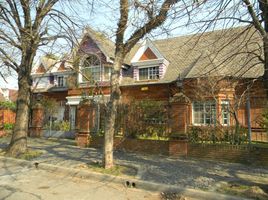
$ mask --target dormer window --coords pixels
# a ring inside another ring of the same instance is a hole
[[[64,85],[64,77],[62,76],[58,76],[57,79],[57,86],[59,87],[63,87]]]
[[[166,69],[169,64],[169,63],[160,52],[153,43],[152,41],[151,41],[147,38],[142,44],[134,56],[131,60],[131,64],[133,67],[133,77],[135,81],[152,81],[156,82],[164,77],[166,70]]]
[[[155,67],[151,67],[141,68],[139,70],[139,80],[158,80],[160,76],[159,75],[159,66],[153,66]]]
[[[81,68],[82,78],[82,82],[91,82],[100,81],[101,75],[101,63],[99,59],[96,55],[89,55],[83,62]]]

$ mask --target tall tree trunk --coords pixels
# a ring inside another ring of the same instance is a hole
[[[18,84],[19,86],[16,113],[16,119],[14,128],[10,144],[8,150],[7,154],[11,156],[16,157],[23,153],[27,152],[27,138],[28,128],[29,116],[30,96],[31,92],[30,88],[31,86],[29,81],[30,79],[30,75],[28,74],[19,74],[19,78],[18,76],[19,82]]]
[[[114,133],[115,129],[114,128],[116,116],[116,114],[119,102],[121,93],[119,85],[120,71],[122,64],[122,60],[121,56],[116,55],[115,57],[114,66],[114,72],[112,73],[111,82],[111,93],[110,100],[108,104],[107,116],[106,119],[107,119],[105,129],[104,145],[103,160],[103,167],[107,169],[113,167],[113,143]]]
[[[264,48],[263,46],[264,50],[264,73],[263,78],[264,82],[264,86],[266,93],[266,98],[268,98],[268,34],[265,34],[267,35],[263,38]]]

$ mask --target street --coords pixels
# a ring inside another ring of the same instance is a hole
[[[103,200],[107,199],[112,200],[156,200],[160,199],[160,194],[131,188],[127,188],[124,186],[111,183],[98,181],[81,179],[76,177],[62,176],[39,169],[17,166],[13,163],[1,162],[0,165],[0,200],[47,200],[45,199],[53,200],[63,199],[70,200],[74,199],[77,200]]]

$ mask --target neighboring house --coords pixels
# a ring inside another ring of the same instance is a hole
[[[188,105],[187,109],[177,110],[171,110],[170,114],[183,112],[183,123],[178,124],[177,132],[186,132],[188,126],[213,125],[217,119],[222,126],[233,125],[234,121],[227,110],[243,97],[246,88],[251,87],[250,93],[252,102],[262,102],[266,98],[262,83],[259,78],[263,75],[263,67],[256,56],[259,46],[259,37],[250,30],[248,31],[243,27],[188,36],[177,37],[153,41],[148,38],[135,46],[127,56],[121,70],[120,84],[121,90],[121,103],[128,103],[134,100],[150,99],[169,103],[175,101],[185,101]],[[41,59],[32,72],[33,82],[33,93],[40,94],[56,99],[59,103],[58,119],[69,118],[73,129],[75,128],[77,106],[84,97],[94,98],[98,102],[108,101],[110,94],[110,78],[112,69],[115,44],[99,32],[87,28],[80,43],[80,47],[72,64],[49,59]],[[237,113],[239,122],[243,125],[247,125],[246,107],[243,99],[242,103],[238,107]],[[260,115],[262,107],[257,103],[252,105],[252,122]],[[252,49],[251,54],[245,53],[245,49]],[[253,126],[259,127],[254,121]]]
[[[74,74],[70,66],[67,61],[59,61],[52,58],[44,57],[34,66],[32,74],[32,81],[33,79],[32,89],[33,93],[43,94],[44,96],[48,96],[54,99],[58,102],[58,107],[55,111],[55,116],[59,120],[65,120],[65,113],[66,97],[68,93],[68,82],[67,80],[70,74]]]
[[[0,88],[0,101],[7,101],[16,102],[17,98],[17,90],[13,89],[5,88]]]

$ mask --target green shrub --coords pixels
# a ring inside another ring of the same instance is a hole
[[[69,131],[70,129],[70,122],[66,120],[67,121],[56,121],[51,124],[51,130],[60,131]],[[46,129],[50,129],[50,127],[49,123],[45,125],[44,128]]]
[[[6,130],[13,130],[14,126],[14,124],[12,123],[6,123],[3,125],[3,129]]]
[[[261,119],[259,121],[261,122],[259,122],[261,127],[265,129],[267,133],[268,131],[268,108],[266,108],[263,112],[261,116]]]
[[[163,102],[159,101],[155,101],[146,99],[146,100],[132,102],[128,107],[124,115],[127,116],[127,122],[122,122],[127,124],[126,127],[127,137],[134,138],[153,138],[168,137],[167,125],[168,117],[167,109]]]
[[[0,108],[14,110],[16,109],[16,104],[14,102],[6,101],[0,101]]]
[[[234,126],[225,127],[223,126],[215,126],[217,127],[211,126],[192,126],[194,127],[190,127],[187,135],[190,142],[195,143],[222,143],[237,144],[241,144],[247,142],[247,129],[243,127],[239,126],[237,128]]]

